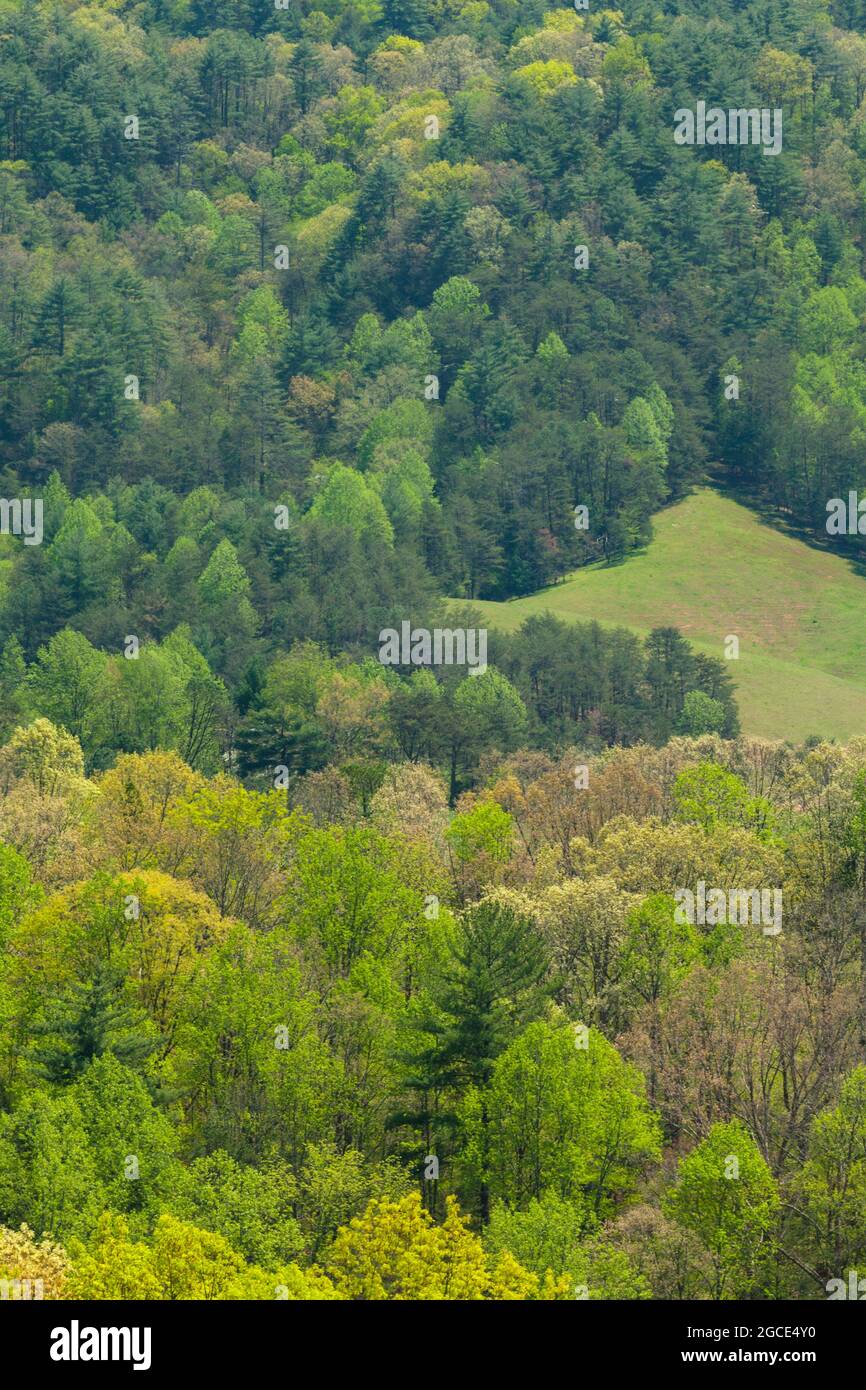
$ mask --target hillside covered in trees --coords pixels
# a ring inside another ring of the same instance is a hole
[[[827,533],[827,501],[865,485],[866,12],[858,0],[635,1],[614,9],[493,0],[0,0],[0,1296],[88,1299],[774,1300],[826,1298],[866,1257],[866,737],[797,746],[743,736],[728,661],[692,646],[668,616],[648,633],[536,611],[490,638],[482,668],[380,660],[383,631],[479,628],[481,604],[526,597],[593,562],[624,566],[651,540],[654,515],[710,478],[857,561],[858,529]],[[781,112],[780,146],[676,143],[676,112],[704,103]]]

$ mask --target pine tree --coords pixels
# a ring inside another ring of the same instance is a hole
[[[291,773],[300,775],[323,767],[327,761],[328,750],[326,741],[320,727],[300,714],[275,714],[265,710],[257,709],[248,714],[239,727],[235,739],[240,776],[274,772],[276,767],[285,767]]]
[[[39,1072],[54,1083],[68,1084],[82,1074],[93,1059],[109,1053],[130,1066],[140,1065],[158,1047],[158,1040],[143,1028],[145,1020],[143,1012],[135,1009],[124,997],[124,976],[122,971],[106,962],[99,962],[91,979],[76,981],[67,994],[51,1004],[42,1020],[31,1023],[29,1031],[35,1042],[31,1049],[31,1060]]]
[[[470,909],[463,918],[431,1007],[415,1018],[415,1046],[410,1042],[403,1054],[406,1088],[418,1098],[415,1106],[392,1117],[392,1124],[406,1123],[423,1130],[424,1144],[447,1150],[447,1140],[456,1128],[456,1100],[471,1086],[483,1092],[490,1079],[496,1059],[530,1021],[539,1017],[556,984],[550,975],[548,953],[534,922],[508,907],[486,901]],[[489,1211],[486,1187],[481,1192],[481,1218],[485,1222]]]

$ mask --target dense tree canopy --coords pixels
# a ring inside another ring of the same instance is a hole
[[[636,629],[536,612],[513,630],[487,632],[479,603],[538,593],[584,566],[629,565],[662,508],[709,478],[745,495],[777,521],[858,551],[857,512],[828,532],[827,503],[866,484],[866,377],[860,331],[866,312],[866,14],[858,0],[628,0],[621,9],[551,7],[547,0],[0,0],[0,1277],[47,1298],[190,1300],[820,1299],[864,1257],[866,1206],[866,739],[792,746],[744,736],[727,661],[691,644],[672,611]],[[674,143],[675,113],[706,100],[781,113],[780,147]],[[479,637],[478,660],[417,660],[403,648],[404,631]],[[395,633],[400,659],[382,660],[383,633]]]

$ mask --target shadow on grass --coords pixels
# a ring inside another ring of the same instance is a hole
[[[720,495],[745,507],[757,517],[760,523],[777,532],[796,540],[812,549],[847,561],[851,569],[858,577],[866,578],[866,548],[855,549],[838,544],[847,538],[825,538],[806,528],[785,509],[771,502],[766,496],[750,486],[748,480],[733,477],[720,465],[713,465],[708,470],[705,486],[710,487]]]

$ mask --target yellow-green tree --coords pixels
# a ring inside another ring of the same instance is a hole
[[[150,1242],[131,1242],[124,1218],[107,1213],[101,1218],[91,1244],[72,1243],[73,1264],[65,1292],[68,1297],[87,1300],[225,1301],[230,1300],[322,1300],[340,1297],[328,1280],[318,1269],[303,1270],[294,1264],[269,1271],[246,1263],[226,1239],[164,1214],[158,1219]]]
[[[63,1297],[70,1264],[69,1258],[63,1247],[47,1238],[38,1241],[27,1225],[23,1224],[17,1231],[0,1225],[0,1298],[32,1298],[51,1300]]]
[[[412,1193],[398,1202],[372,1200],[364,1214],[339,1230],[327,1258],[326,1268],[339,1292],[346,1298],[358,1300],[444,1300],[453,1301],[549,1299],[567,1297],[567,1282],[547,1276],[544,1280],[524,1269],[507,1251],[489,1260],[479,1239],[469,1230],[467,1218],[460,1214],[455,1198],[448,1199],[446,1219],[438,1226],[423,1206],[419,1194]]]
[[[163,1057],[173,1049],[180,1006],[209,949],[226,936],[229,925],[210,900],[187,883],[152,869],[113,877],[102,874],[52,895],[40,908],[23,919],[12,932],[10,982],[17,1023],[25,1028],[62,994],[95,981],[104,970],[116,971],[127,999],[145,1010],[160,1038]]]

